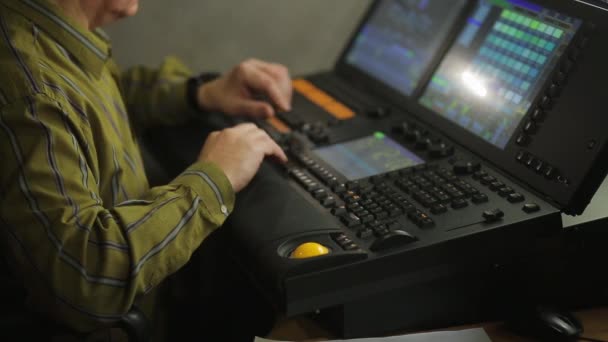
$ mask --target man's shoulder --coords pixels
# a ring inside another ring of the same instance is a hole
[[[0,16],[0,108],[13,104],[17,105],[33,98],[49,98],[61,102],[65,91],[68,87],[60,75],[65,74],[69,76],[73,71],[60,67],[57,61],[67,59],[62,54],[61,47],[25,18],[19,15],[8,15],[4,11]]]
[[[29,96],[42,92],[40,81],[43,78],[41,74],[41,69],[38,62],[40,58],[37,53],[34,38],[34,33],[26,19],[18,15],[12,15],[3,9],[0,14],[0,106],[22,101]]]

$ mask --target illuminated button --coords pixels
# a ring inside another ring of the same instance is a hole
[[[316,257],[329,254],[330,252],[328,248],[318,243],[314,242],[308,242],[300,245],[291,253],[290,257],[293,259],[303,259]]]

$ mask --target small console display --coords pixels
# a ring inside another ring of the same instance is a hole
[[[422,105],[452,121],[499,148],[505,148],[523,118],[527,114],[544,87],[546,82],[582,24],[580,20],[524,0],[480,0],[468,22],[436,72],[420,101]]]
[[[388,137],[381,132],[377,132],[372,135],[367,137],[314,150],[312,153],[329,165],[349,180],[356,180],[413,166],[423,164],[424,160]]]
[[[359,69],[367,74],[388,85],[404,95],[409,96],[416,90],[421,80],[458,17],[467,4],[466,0],[449,1],[439,0],[390,0],[380,2],[369,19],[358,33],[346,57],[347,63]]]

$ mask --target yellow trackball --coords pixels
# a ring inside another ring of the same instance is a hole
[[[323,255],[329,254],[329,249],[321,244],[314,242],[308,242],[300,245],[292,252],[290,257],[294,259],[303,259],[315,257]]]

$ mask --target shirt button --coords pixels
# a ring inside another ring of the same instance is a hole
[[[227,215],[228,213],[228,209],[225,205],[221,205],[220,209],[223,214]]]

